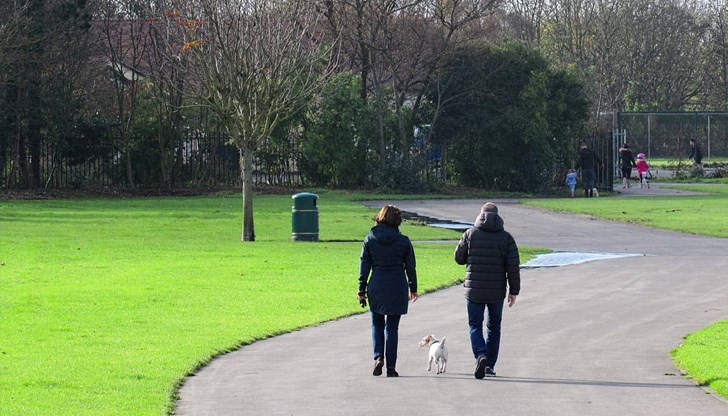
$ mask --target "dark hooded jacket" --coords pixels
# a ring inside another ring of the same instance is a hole
[[[464,286],[466,290],[465,297],[473,302],[482,303],[503,301],[506,296],[507,291],[513,295],[518,295],[520,291],[520,261],[518,249],[514,239],[503,227],[504,223],[501,217],[495,212],[481,212],[473,227],[464,232],[454,253],[455,261],[459,264],[467,266]]]
[[[636,167],[636,162],[632,152],[629,148],[622,147],[618,150],[621,163],[621,169],[627,169],[631,168]]]
[[[379,224],[372,228],[364,240],[360,260],[359,292],[367,292],[371,311],[384,315],[402,315],[407,313],[409,301],[409,292],[417,292],[417,283],[415,255],[412,244],[408,237],[400,233],[398,229],[385,224]]]
[[[601,164],[600,160],[590,149],[585,147],[579,150],[576,168],[578,169],[580,168],[583,170],[596,170]]]
[[[691,153],[689,157],[689,159],[693,159],[695,163],[700,164],[702,160],[703,157],[700,149],[697,144],[696,142],[691,148]]]

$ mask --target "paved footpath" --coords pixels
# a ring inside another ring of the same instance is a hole
[[[641,256],[596,261],[556,268],[522,270],[522,292],[515,306],[504,311],[503,334],[496,378],[477,380],[472,376],[474,360],[470,351],[465,305],[460,285],[420,297],[400,323],[399,378],[371,377],[370,315],[363,314],[257,342],[217,359],[183,384],[176,413],[180,415],[454,415],[476,414],[501,415],[707,416],[728,415],[728,402],[682,376],[672,363],[668,352],[680,344],[683,336],[728,316],[728,239],[709,238],[601,220],[582,215],[558,214],[497,200],[505,225],[520,245],[548,247],[557,250],[646,254]],[[438,218],[473,222],[484,200],[450,200],[446,201],[389,201],[408,211]],[[428,332],[447,339],[450,357],[447,374],[437,375],[426,372],[426,351],[417,347],[418,340]]]

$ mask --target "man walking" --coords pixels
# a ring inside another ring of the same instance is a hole
[[[520,259],[517,245],[511,234],[505,231],[503,219],[498,215],[498,206],[488,201],[482,208],[474,226],[464,232],[454,253],[455,261],[461,265],[466,265],[466,274],[464,283],[469,323],[471,345],[476,361],[475,378],[481,379],[485,376],[491,377],[496,375],[494,368],[498,357],[501,332],[501,324],[504,299],[507,299],[509,307],[513,306],[520,291]],[[483,324],[487,310],[487,339],[483,334]]]
[[[596,180],[597,168],[601,165],[601,161],[597,157],[588,147],[586,143],[581,143],[576,168],[581,170],[581,174],[585,192],[585,197],[593,197],[593,192]]]
[[[699,166],[701,166],[703,157],[700,148],[698,147],[694,138],[689,139],[689,141],[691,149],[691,153],[689,157],[689,159],[693,160],[693,164]]]

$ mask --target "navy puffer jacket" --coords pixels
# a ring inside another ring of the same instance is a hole
[[[379,224],[372,228],[364,240],[360,258],[359,292],[367,292],[370,309],[375,312],[385,315],[402,315],[407,313],[409,301],[409,292],[417,292],[417,280],[415,255],[411,241],[396,228],[383,224]]]
[[[503,227],[504,222],[498,214],[493,212],[483,212],[476,220],[475,225],[463,233],[454,255],[456,263],[467,266],[464,286],[466,290],[465,297],[473,302],[482,303],[503,301],[507,292],[513,295],[518,295],[520,291],[520,261],[518,249],[514,239]]]

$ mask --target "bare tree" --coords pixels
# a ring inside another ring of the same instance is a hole
[[[172,188],[176,175],[182,168],[184,157],[183,153],[182,136],[185,121],[183,113],[186,95],[186,80],[189,70],[189,61],[186,54],[174,54],[184,42],[183,37],[179,31],[162,30],[166,25],[155,24],[154,19],[149,19],[149,37],[150,47],[146,49],[146,60],[150,76],[151,92],[159,122],[157,137],[160,159],[161,182]],[[178,16],[177,12],[161,10],[155,13],[168,17]],[[147,6],[147,10],[151,10],[156,5],[153,1]],[[173,55],[176,59],[170,60]]]
[[[38,188],[42,186],[43,166],[43,145],[50,146],[73,122],[68,113],[64,113],[67,104],[72,101],[79,86],[74,84],[86,58],[83,47],[88,26],[88,8],[83,1],[71,1],[62,3],[44,0],[28,1],[3,2],[0,11],[7,13],[0,28],[2,32],[0,43],[0,80],[2,80],[3,94],[0,142],[5,142],[12,136],[11,165],[6,179],[8,185],[20,183],[27,188]]]
[[[131,149],[132,133],[132,127],[137,115],[138,100],[144,74],[141,68],[145,58],[148,39],[148,28],[140,13],[143,5],[138,1],[121,2],[114,0],[101,0],[100,14],[101,18],[101,28],[105,49],[108,59],[107,65],[113,75],[115,105],[119,131],[123,144],[126,175],[126,179],[129,186],[134,186],[134,180]]]
[[[402,162],[407,161],[411,135],[407,127],[412,124],[428,84],[446,54],[460,41],[469,41],[482,34],[475,31],[468,33],[469,26],[482,24],[481,20],[492,13],[501,0],[343,0],[339,1],[324,1],[323,11],[328,18],[332,29],[348,47],[351,67],[359,69],[363,84],[362,98],[366,98],[370,90],[375,98],[379,141],[380,164],[383,168],[387,158],[388,141],[385,136],[383,115],[386,109],[393,109],[397,117],[397,129]],[[405,105],[411,106],[409,120],[404,109]]]
[[[543,29],[543,23],[545,18],[547,5],[547,0],[506,0],[504,6],[505,17],[503,17],[506,23],[506,34],[512,38],[521,40],[534,45],[539,46],[541,42],[541,36]]]
[[[706,27],[698,12],[699,0],[553,0],[548,3],[545,38],[541,45],[551,57],[565,65],[573,65],[590,87],[595,118],[599,113],[627,109],[650,109],[677,110],[696,105],[696,99],[705,87],[703,80],[703,60]]]
[[[20,28],[25,24],[28,2],[25,2],[0,2],[0,12],[4,17],[0,23],[0,92],[4,95],[0,97],[0,106],[4,107],[0,114],[0,124],[3,128],[0,132],[0,173],[4,172],[8,156],[7,151],[12,141],[12,146],[10,166],[10,171],[6,178],[5,186],[8,187],[18,174],[21,163],[25,163],[23,159],[24,148],[18,127],[12,130],[9,126],[19,126],[21,123],[18,104],[20,93],[10,94],[10,84],[19,84],[12,68],[12,62],[18,59],[18,47],[21,43]]]
[[[412,106],[410,124],[414,124],[425,93],[434,75],[442,66],[445,58],[457,47],[475,41],[486,39],[493,33],[488,29],[490,17],[496,12],[502,0],[428,0],[414,7],[410,19],[415,22],[415,26],[402,25],[402,30],[409,30],[409,34],[400,31],[400,36],[404,39],[412,39],[396,51],[398,59],[393,56],[389,58],[394,76],[394,89],[397,95],[395,102],[398,119],[403,120],[402,107],[409,98]],[[400,121],[400,138],[404,147],[409,139],[403,128],[404,122]],[[434,124],[435,113],[430,124]]]
[[[24,1],[4,2],[0,3],[0,12],[4,18],[0,22],[0,62],[1,62],[7,51],[12,45],[12,40],[16,34],[19,27],[22,23],[23,16],[27,9],[28,8],[29,0]]]
[[[704,86],[702,64],[705,52],[704,43],[707,25],[700,20],[695,2],[682,0],[649,0],[633,4],[630,25],[625,28],[627,50],[631,52],[626,61],[624,78],[631,81],[624,99],[625,108],[644,110],[679,110],[696,105],[703,107],[695,101]]]
[[[728,4],[723,0],[707,0],[704,11],[704,16],[709,23],[708,42],[706,50],[707,55],[706,64],[706,71],[708,75],[708,81],[707,102],[715,108],[724,110],[728,109]]]
[[[242,241],[255,241],[253,213],[253,153],[259,145],[269,138],[273,130],[289,116],[304,107],[332,72],[335,48],[332,43],[321,43],[320,15],[311,10],[306,0],[175,0],[167,14],[168,28],[180,28],[184,39],[182,44],[177,45],[177,60],[188,59],[190,87],[196,94],[199,104],[207,107],[218,117],[229,134],[231,140],[239,149],[243,188]]]

